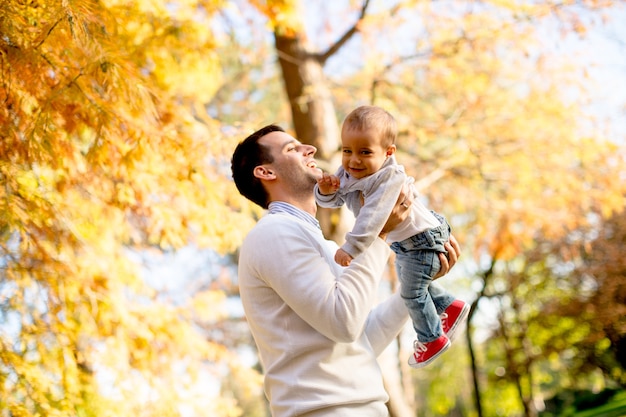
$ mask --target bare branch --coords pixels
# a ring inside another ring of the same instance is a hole
[[[370,0],[365,0],[361,9],[360,14],[357,20],[354,25],[350,28],[332,45],[329,48],[326,52],[317,55],[317,58],[322,65],[344,45],[347,41],[351,39],[354,34],[359,30],[358,26],[365,16]]]

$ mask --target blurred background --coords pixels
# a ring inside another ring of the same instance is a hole
[[[626,416],[626,88],[626,4],[617,0],[536,1],[518,0],[333,0],[312,2],[292,0],[4,0],[0,12],[0,416],[152,416],[269,417],[257,355],[238,296],[237,252],[243,238],[264,212],[238,195],[230,175],[230,158],[237,143],[265,123],[278,123],[301,141],[317,146],[320,166],[332,173],[339,164],[339,127],[344,115],[361,104],[379,105],[392,113],[399,123],[398,160],[415,179],[427,205],[448,217],[462,248],[461,262],[440,282],[473,306],[466,330],[440,360],[418,371],[406,366],[412,338],[410,328],[381,357],[392,417],[471,417]],[[318,216],[327,237],[341,242],[353,219],[344,211],[319,210]],[[381,297],[397,288],[391,261]]]

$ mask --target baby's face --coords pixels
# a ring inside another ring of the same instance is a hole
[[[368,176],[378,171],[388,157],[394,153],[395,149],[393,145],[386,147],[382,145],[378,134],[373,130],[368,131],[348,130],[344,129],[342,132],[342,165],[345,171],[355,178],[360,179]]]

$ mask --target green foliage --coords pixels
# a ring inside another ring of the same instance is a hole
[[[614,417],[621,416],[626,410],[626,391],[617,389],[608,388],[598,392],[593,392],[589,390],[564,390],[560,392],[552,398],[546,401],[546,410],[540,413],[540,417],[555,417],[560,416],[564,417],[568,416],[575,417]]]

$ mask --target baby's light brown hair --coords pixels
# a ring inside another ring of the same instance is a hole
[[[373,106],[360,106],[355,109],[346,116],[342,126],[342,130],[351,131],[361,131],[372,130],[376,131],[383,147],[387,147],[395,143],[397,135],[397,124],[395,118],[388,112],[381,107]]]

